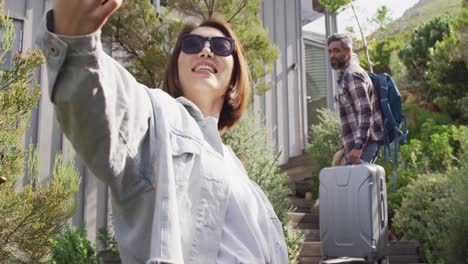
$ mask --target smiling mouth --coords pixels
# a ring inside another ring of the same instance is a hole
[[[207,71],[211,73],[216,74],[218,72],[216,68],[212,66],[204,64],[199,64],[201,65],[196,65],[193,69],[192,67],[192,72]]]

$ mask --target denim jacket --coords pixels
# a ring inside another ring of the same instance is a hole
[[[52,18],[49,12],[37,38],[37,43],[46,56],[50,98],[54,105],[57,117],[64,133],[87,166],[97,177],[110,186],[112,197],[114,226],[123,263],[214,263],[218,252],[224,222],[229,186],[229,172],[223,170],[224,157],[222,143],[217,127],[217,120],[210,117],[205,118],[195,104],[184,98],[175,99],[159,89],[150,89],[138,83],[126,70],[103,51],[99,32],[84,36],[74,37],[57,36],[49,31]],[[284,245],[284,238],[277,232],[279,223],[269,203],[273,218],[271,222],[274,243]],[[284,263],[284,260],[274,259],[275,252],[270,252],[273,256],[270,263]]]

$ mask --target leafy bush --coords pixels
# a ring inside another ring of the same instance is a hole
[[[13,53],[11,49],[15,39],[13,20],[3,14],[2,4],[0,4],[0,63],[0,172],[0,263],[24,262],[31,263],[43,261],[49,257],[51,244],[49,238],[59,232],[62,225],[73,213],[75,207],[74,196],[79,187],[80,177],[75,168],[73,161],[64,161],[60,155],[56,156],[52,173],[46,181],[39,178],[39,173],[37,152],[32,150],[28,157],[28,152],[24,147],[24,133],[28,126],[28,121],[32,110],[36,107],[40,97],[39,85],[34,77],[34,69],[42,63],[44,59],[41,53],[37,50],[28,50],[22,53],[12,54],[10,65],[4,63],[8,52]],[[23,177],[26,169],[28,177]],[[20,192],[17,187],[23,187]]]
[[[400,34],[391,35],[380,40],[370,44],[369,54],[373,63],[374,72],[380,73],[385,72],[394,75],[396,74],[390,66],[392,54],[398,52],[402,48],[404,48],[405,43],[408,43],[410,37],[411,31],[406,31]]]
[[[73,161],[64,161],[61,155],[57,155],[55,161],[51,178],[43,182],[39,182],[38,174],[39,170],[37,152],[32,149],[28,164],[28,173],[30,184],[24,186],[22,191],[18,192],[12,182],[4,183],[0,188],[0,241],[0,262],[4,263],[14,259],[29,263],[42,261],[49,256],[51,244],[49,238],[58,233],[68,218],[72,216],[76,206],[74,195],[79,190],[80,178]]]
[[[284,226],[285,234],[286,234],[285,238],[288,249],[289,259],[289,263],[292,264],[298,264],[299,257],[300,251],[300,242],[304,240],[305,235],[301,233],[294,230],[290,221]]]
[[[399,166],[393,171],[386,167],[387,175],[389,175],[388,194],[388,207],[391,215],[402,204],[402,198],[407,191],[406,186],[421,175],[437,172],[443,173],[457,168],[461,165],[459,161],[456,157],[459,155],[460,147],[459,135],[463,133],[468,129],[464,126],[444,125],[435,125],[433,121],[429,118],[422,126],[418,139],[412,139],[409,144],[401,146],[399,154],[400,154]]]
[[[66,226],[64,233],[56,236],[52,240],[52,258],[51,263],[56,264],[93,264],[97,263],[95,247],[88,241],[86,237],[87,233],[83,226],[77,228],[73,226]]]
[[[272,147],[268,144],[266,130],[257,126],[254,119],[253,115],[250,114],[239,124],[232,130],[224,134],[222,137],[225,144],[230,146],[242,162],[250,179],[257,183],[264,192],[270,201],[276,213],[283,225],[286,242],[288,247],[290,263],[296,263],[299,252],[298,244],[302,237],[294,232],[289,226],[289,220],[286,214],[288,210],[288,195],[291,191],[285,184],[287,180],[287,175],[281,172],[278,165],[278,158],[280,154],[273,155]]]
[[[99,242],[100,240],[103,249],[102,250],[112,255],[113,256],[120,256],[117,240],[116,240],[115,236],[111,235],[107,229],[108,228],[99,228],[97,238]]]
[[[445,173],[434,173],[417,175],[405,188],[405,192],[401,206],[396,213],[393,224],[395,233],[405,239],[416,239],[421,243],[422,251],[422,256],[427,263],[466,263],[468,259],[468,243],[466,239],[468,235],[468,128],[464,127],[458,129],[454,136],[454,141],[460,143],[460,149],[458,157],[460,166]]]
[[[403,111],[407,117],[408,121],[408,129],[409,133],[408,135],[409,139],[414,138],[420,139],[421,129],[423,124],[431,120],[433,126],[435,127],[441,125],[445,125],[452,124],[453,122],[448,114],[436,112],[431,112],[424,108],[419,106],[412,103],[404,103],[403,106]]]
[[[441,253],[445,248],[447,232],[449,207],[448,180],[447,176],[441,173],[434,173],[432,174],[419,175],[414,181],[409,184],[401,206],[397,211],[393,221],[394,232],[403,239],[411,240],[415,239],[420,241],[422,257],[426,263],[444,263],[443,258]]]
[[[312,185],[313,187],[312,191],[313,197],[318,197],[318,190],[319,186],[318,181],[318,174],[322,168],[330,167],[334,154],[339,150],[341,142],[341,134],[340,136],[341,127],[338,113],[323,108],[317,109],[319,121],[318,125],[311,125],[309,132],[309,145],[305,148],[315,163],[315,173],[316,177],[313,177]]]
[[[406,67],[407,67],[410,79],[420,80],[423,85],[425,81],[421,79],[427,69],[427,64],[430,60],[430,51],[438,41],[442,41],[443,37],[451,32],[451,26],[454,21],[454,17],[450,16],[440,16],[442,17],[437,17],[418,27],[412,34],[410,42],[408,46],[400,50],[399,55]]]
[[[465,104],[468,100],[468,64],[456,55],[460,42],[455,31],[451,31],[450,34],[446,35],[442,41],[438,42],[434,45],[434,49],[430,50],[431,59],[428,63],[428,69],[425,73],[425,77],[428,90],[428,97],[438,104],[441,110],[449,114],[453,119],[465,124],[468,120],[467,106]]]
[[[398,50],[392,51],[389,58],[388,67],[393,79],[399,90],[403,90],[408,89],[414,86],[414,84],[412,84],[412,80],[409,79],[406,67],[401,60],[398,55],[398,51],[396,51]],[[377,72],[379,71],[374,71]]]
[[[449,202],[451,211],[449,215],[448,237],[448,241],[445,253],[447,259],[447,263],[456,263],[461,262],[468,263],[468,213],[468,134],[468,129],[465,130],[457,136],[458,141],[461,142],[461,152],[459,158],[462,164],[461,168],[452,172],[449,178],[449,182],[451,189],[451,196]]]

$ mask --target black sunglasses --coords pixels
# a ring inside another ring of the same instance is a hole
[[[225,57],[231,55],[234,49],[235,42],[232,38],[219,36],[209,37],[193,34],[186,34],[181,36],[180,41],[181,48],[184,53],[190,54],[194,54],[200,52],[204,47],[206,41],[209,41],[211,50],[215,54],[219,56],[223,56]]]

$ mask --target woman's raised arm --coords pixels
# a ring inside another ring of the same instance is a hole
[[[54,32],[59,35],[76,36],[90,34],[100,30],[110,16],[121,6],[123,0],[54,0],[53,4],[54,16]]]

